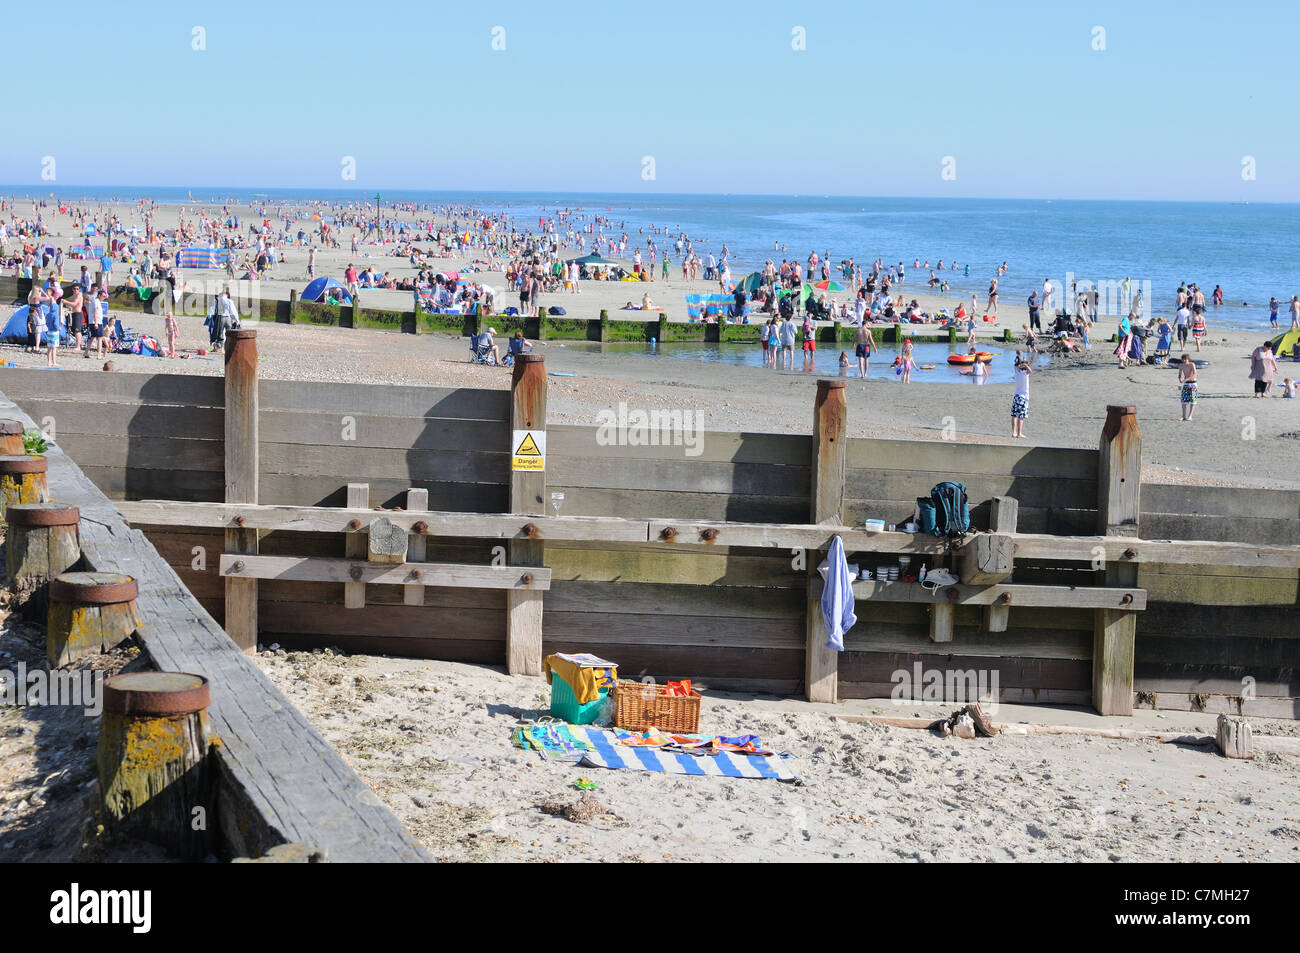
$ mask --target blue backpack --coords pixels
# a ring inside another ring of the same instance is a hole
[[[932,489],[931,495],[934,511],[933,535],[940,538],[961,538],[969,532],[970,518],[966,488],[964,484],[952,482],[941,482]]]

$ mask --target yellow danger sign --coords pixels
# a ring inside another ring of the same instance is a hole
[[[545,463],[546,431],[514,430],[512,441],[512,471],[544,471]]]

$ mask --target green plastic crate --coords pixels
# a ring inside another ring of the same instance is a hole
[[[607,691],[602,690],[597,700],[584,704],[579,704],[571,688],[566,681],[557,674],[553,674],[551,687],[552,691],[550,710],[550,714],[570,724],[590,724],[595,720],[606,698]]]

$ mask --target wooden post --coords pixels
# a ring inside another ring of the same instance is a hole
[[[136,581],[128,575],[99,572],[68,572],[55,577],[49,584],[49,609],[47,623],[47,657],[51,666],[58,667],[87,656],[97,654],[113,647],[132,635],[141,624],[135,605],[139,590]]]
[[[955,606],[947,601],[930,605],[930,638],[932,642],[943,643],[952,641],[955,615]]]
[[[214,813],[214,775],[207,756],[211,739],[207,710],[211,698],[208,682],[203,676],[170,672],[140,672],[116,676],[105,683],[97,758],[102,805],[114,831],[158,843],[186,860],[199,861],[211,853],[218,824]]]
[[[291,289],[288,301],[288,323],[292,324],[296,322],[297,318],[298,304],[299,296],[296,289]]]
[[[407,558],[408,562],[422,562],[426,560],[427,546],[427,534],[415,531],[409,535]],[[407,491],[406,509],[411,512],[422,512],[428,510],[428,489],[412,488]],[[409,584],[404,587],[403,601],[405,605],[425,605],[425,587],[420,584]]]
[[[15,602],[29,616],[45,620],[48,610],[48,586],[50,579],[73,568],[81,557],[78,527],[80,516],[78,507],[47,504],[15,504],[6,508],[6,556],[8,575]]]
[[[256,330],[231,330],[226,336],[224,357],[225,361],[225,503],[258,503],[259,466],[259,427],[258,352]],[[236,644],[248,654],[256,651],[258,636],[258,585],[255,579],[229,578],[225,579],[225,631]],[[225,532],[225,552],[238,555],[257,555],[258,537],[256,529],[228,528]]]
[[[547,377],[543,355],[524,354],[517,357],[512,369],[511,412],[511,440],[512,464],[510,490],[511,513],[545,515],[546,478],[544,469],[513,469],[514,433],[521,431],[545,432],[547,401]],[[525,589],[507,591],[507,669],[510,674],[542,675],[543,617],[543,596],[541,591]],[[542,566],[544,562],[544,543],[539,539],[511,539],[507,547],[511,566]]]
[[[50,503],[47,475],[47,459],[42,456],[16,455],[0,455],[0,517],[4,516],[4,509],[11,503]]]
[[[1252,759],[1254,754],[1251,724],[1244,718],[1219,714],[1216,726],[1216,743],[1223,756],[1236,759]]]
[[[1099,443],[1098,500],[1097,532],[1101,535],[1139,537],[1142,438],[1134,406],[1107,406],[1107,417]],[[1131,715],[1133,710],[1133,692],[1136,616],[1133,612],[1110,609],[1096,609],[1094,621],[1092,692],[1094,708],[1102,715]],[[1132,587],[1137,585],[1138,568],[1135,562],[1107,560],[1104,583],[1111,587]]]
[[[402,564],[406,562],[408,543],[408,534],[385,516],[378,516],[370,522],[367,535],[367,551],[366,558],[371,562],[391,564]]]
[[[814,412],[811,480],[810,523],[842,524],[847,460],[847,411],[845,381],[820,379],[817,384]],[[825,550],[807,553],[806,644],[805,689],[809,702],[836,703],[838,695],[838,653],[826,646],[827,637],[821,607],[823,581],[816,568],[825,557]]]
[[[960,583],[967,585],[991,585],[1005,581],[1012,574],[1014,543],[1010,536],[999,533],[981,534],[968,537],[957,551],[956,561]]]
[[[990,531],[997,534],[1015,534],[1018,520],[1018,501],[1013,497],[996,496],[991,499]],[[983,614],[984,630],[991,633],[1004,632],[1008,629],[1010,606],[1009,602],[998,602],[984,607]],[[1014,577],[1014,565],[1006,581],[1011,581]]]
[[[9,419],[2,419],[0,423],[0,455],[7,456],[23,456],[26,452],[22,436],[24,427],[20,421]]]
[[[345,537],[345,557],[352,559],[366,558],[368,550],[368,542],[365,535],[361,533],[359,521],[352,521],[358,523]],[[347,486],[347,508],[368,508],[370,504],[369,484],[350,482]],[[365,584],[358,582],[344,583],[344,600],[345,608],[365,608]]]

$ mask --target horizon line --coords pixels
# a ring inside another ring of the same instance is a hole
[[[350,191],[383,193],[385,188],[398,193],[408,192],[515,195],[605,196],[613,195],[646,197],[701,196],[746,198],[897,199],[952,201],[1120,202],[1156,204],[1299,205],[1300,201],[1266,200],[1249,201],[1226,199],[1077,198],[1058,196],[1005,196],[875,195],[847,193],[815,193],[722,192],[702,191],[672,192],[632,192],[543,189],[446,188],[380,186],[361,188],[354,187],[294,186],[265,185],[232,187],[222,186],[95,184],[50,184],[0,183],[0,191],[48,189],[114,190],[126,192],[135,189],[169,189],[235,194],[260,188],[292,192],[345,192]],[[371,199],[373,194],[360,196]]]

